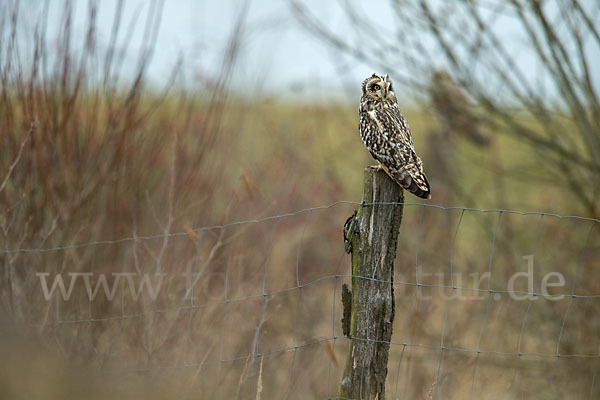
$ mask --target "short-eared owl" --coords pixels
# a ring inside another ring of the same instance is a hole
[[[373,157],[378,161],[389,176],[402,187],[420,198],[431,199],[429,183],[424,173],[421,160],[416,154],[409,126],[399,109],[395,93],[388,75],[382,76],[374,74],[363,81],[362,86],[362,95],[359,110],[359,129],[362,140]]]

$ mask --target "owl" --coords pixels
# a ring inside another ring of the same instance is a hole
[[[370,153],[379,163],[378,167],[383,169],[393,180],[406,190],[421,198],[430,199],[430,185],[424,173],[421,159],[417,156],[408,123],[400,111],[392,84],[388,75],[382,76],[374,74],[364,80],[362,84],[362,95],[359,110],[359,129],[362,140]]]

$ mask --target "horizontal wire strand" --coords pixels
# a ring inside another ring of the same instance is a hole
[[[571,298],[569,308],[575,299],[593,299],[600,298],[600,294],[576,295],[573,289],[570,293],[548,294],[515,290],[494,290],[490,285],[485,289],[455,285],[452,279],[450,285],[442,284],[429,284],[418,282],[396,281],[376,279],[372,277],[337,273],[319,277],[310,281],[300,284],[297,271],[300,254],[298,249],[296,264],[296,286],[281,289],[266,293],[264,279],[261,293],[231,298],[226,297],[220,300],[203,303],[164,308],[157,308],[137,313],[105,317],[73,320],[56,320],[41,324],[26,324],[41,329],[52,326],[85,323],[94,323],[143,317],[155,313],[167,313],[182,310],[193,310],[220,304],[226,304],[269,297],[290,292],[325,281],[343,278],[355,278],[398,286],[413,287],[418,291],[427,288],[450,289],[456,291],[489,294],[515,294],[532,297],[528,300],[539,298]],[[522,352],[520,346],[524,327],[523,323],[517,352],[507,352],[475,348],[449,347],[444,344],[443,335],[441,344],[431,345],[420,343],[407,343],[402,335],[400,342],[392,341],[382,341],[370,338],[336,336],[334,330],[331,337],[314,339],[299,344],[294,341],[294,345],[264,352],[258,352],[254,355],[259,358],[293,351],[294,353],[303,348],[339,339],[383,343],[393,346],[402,346],[402,350],[412,347],[455,352],[504,356],[526,357],[600,359],[600,354],[560,354],[558,345],[555,353]],[[292,212],[260,218],[192,229],[193,232],[203,232],[291,217],[320,210],[325,210],[341,205],[369,206],[374,205],[394,205],[415,206],[426,208],[461,211],[460,219],[454,235],[454,241],[465,212],[498,213],[498,223],[503,214],[530,215],[537,215],[541,217],[553,217],[563,219],[572,219],[592,222],[592,228],[599,219],[571,215],[567,216],[542,212],[527,212],[497,209],[490,210],[461,207],[449,207],[419,203],[383,202],[363,203],[352,201],[338,201],[328,205],[303,209]],[[23,253],[42,253],[60,251],[100,245],[108,245],[190,235],[188,231],[154,235],[126,237],[119,239],[88,242],[57,247],[8,249],[0,250],[2,254]],[[211,363],[204,362],[179,365],[150,366],[138,368],[121,368],[104,370],[105,373],[136,372],[171,369],[203,367]],[[215,363],[229,363],[247,360],[249,355],[225,359],[221,356]],[[449,266],[452,272],[452,254]],[[491,269],[492,259],[488,268]],[[496,226],[494,240],[498,227]],[[438,381],[440,372],[438,367]]]
[[[389,202],[381,202],[363,203],[352,201],[340,200],[328,205],[306,208],[291,212],[255,219],[246,220],[217,225],[195,228],[190,231],[198,233],[205,231],[221,229],[236,226],[263,222],[275,219],[291,217],[301,214],[314,211],[329,209],[339,205],[360,205],[364,206],[379,205],[392,205],[419,206],[451,211],[456,210],[485,213],[501,213],[523,215],[533,215],[548,216],[563,219],[574,219],[599,223],[600,219],[573,215],[569,215],[565,216],[557,214],[537,211],[527,212],[513,210],[495,209],[482,209],[462,207],[451,207],[421,203]],[[143,241],[171,237],[186,236],[190,234],[187,230],[182,232],[166,233],[151,235],[135,236],[109,240],[92,241],[75,244],[44,248],[28,248],[6,249],[0,250],[0,254],[27,253],[39,253],[59,251],[75,249],[92,246],[117,244],[134,241]]]

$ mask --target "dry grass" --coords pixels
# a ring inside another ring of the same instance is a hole
[[[290,104],[232,97],[226,85],[227,75],[198,94],[170,85],[161,93],[145,89],[144,62],[129,86],[112,87],[116,62],[89,43],[84,48],[90,63],[76,61],[68,50],[69,27],[65,26],[62,58],[56,62],[40,47],[27,69],[10,43],[19,31],[4,33],[0,130],[3,152],[0,161],[0,240],[3,249],[44,248],[100,240],[181,232],[185,234],[47,252],[3,253],[0,297],[3,313],[1,346],[0,394],[7,398],[323,398],[336,394],[347,343],[341,332],[340,288],[350,264],[343,250],[342,224],[354,207],[346,205],[256,223],[195,232],[194,228],[268,216],[345,199],[359,200],[362,167],[370,162],[356,132],[355,107]],[[445,347],[516,353],[520,341],[520,352],[554,353],[566,311],[570,308],[560,344],[560,354],[596,354],[598,347],[597,299],[558,300],[514,301],[503,294],[499,300],[473,300],[471,293],[447,302],[437,288],[397,285],[394,342],[426,345],[434,348],[391,345],[388,392],[402,398],[425,398],[430,392],[439,398],[556,398],[588,396],[598,367],[598,359],[522,357],[439,349],[443,330]],[[536,253],[535,291],[544,273],[557,270],[566,276],[565,292],[574,284],[578,295],[599,294],[597,265],[600,234],[589,222],[504,214],[498,227],[492,263],[492,288],[502,290],[513,273],[525,269],[524,255]],[[449,259],[465,287],[473,287],[469,273],[487,273],[498,214],[464,213],[454,246],[450,247],[461,213],[407,205],[400,238],[396,282],[414,282],[417,258],[421,283],[440,284],[436,273],[444,272],[443,282],[449,284]],[[431,176],[434,189],[465,206],[548,209],[574,214],[560,188],[537,187],[504,172],[522,159],[501,157],[514,147],[508,139],[497,138],[486,151],[461,141],[450,156],[456,161],[458,188]],[[37,273],[64,274],[71,272],[165,274],[158,297],[133,299],[123,287],[112,302],[102,293],[91,303],[80,278],[69,301],[44,299]],[[435,172],[437,147],[430,134],[435,128],[428,113],[407,112],[427,166]],[[191,298],[182,274],[192,271],[200,274]],[[225,70],[237,63],[234,45],[242,31],[235,31]],[[99,58],[102,72],[96,81],[88,71]],[[522,279],[516,289],[526,290]]]

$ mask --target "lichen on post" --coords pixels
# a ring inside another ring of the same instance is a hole
[[[343,323],[343,331],[350,339],[350,346],[343,377],[339,391],[339,397],[354,399],[385,399],[385,384],[394,313],[393,275],[397,241],[402,218],[404,197],[402,189],[388,177],[384,171],[368,167],[364,173],[363,202],[360,208],[346,223],[344,231],[346,240],[346,249],[351,253],[352,267],[352,290],[343,289],[344,318]]]

